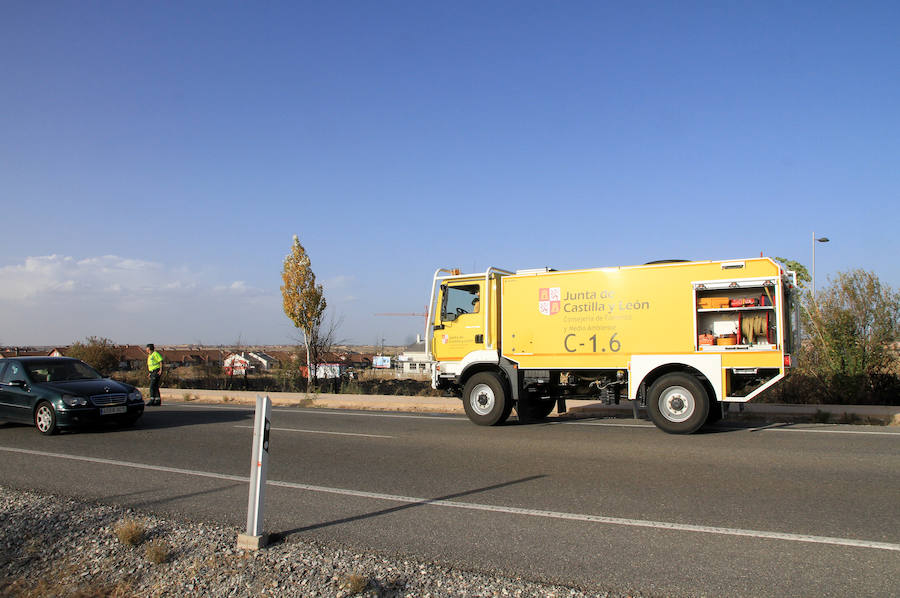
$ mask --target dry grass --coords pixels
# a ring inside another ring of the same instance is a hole
[[[142,542],[146,532],[146,527],[140,522],[133,519],[126,519],[119,522],[116,526],[114,531],[119,540],[124,544],[130,546],[136,546]]]
[[[113,585],[104,585],[96,586],[88,585],[74,588],[59,579],[41,579],[30,583],[24,579],[18,579],[7,585],[0,586],[0,598],[48,598],[52,597],[81,598],[125,598],[134,596],[134,590],[129,582],[123,581]]]
[[[337,583],[340,590],[347,592],[351,595],[359,594],[363,592],[368,588],[370,581],[367,576],[356,574],[343,575],[338,579]]]
[[[167,562],[171,556],[171,552],[169,546],[165,542],[160,539],[156,539],[147,544],[145,551],[145,553],[147,560],[154,564],[161,564]]]

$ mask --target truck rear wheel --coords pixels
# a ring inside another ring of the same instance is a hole
[[[542,420],[548,417],[556,405],[556,401],[550,400],[531,399],[531,400],[520,398],[516,405],[516,409],[519,420],[524,422],[529,421]]]
[[[647,404],[651,418],[657,427],[668,433],[677,434],[690,434],[699,429],[706,421],[710,409],[709,398],[706,391],[697,379],[690,375],[682,373],[665,374],[652,384],[649,391]]]
[[[482,372],[474,375],[466,382],[463,392],[464,407],[466,414],[471,421],[479,425],[489,426],[501,424],[509,417],[512,407],[512,402],[507,395],[503,382],[496,374],[489,372]]]

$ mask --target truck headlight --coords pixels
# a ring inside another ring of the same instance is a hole
[[[62,396],[62,400],[66,406],[70,407],[83,406],[87,405],[87,400],[82,397],[74,395],[64,394]]]

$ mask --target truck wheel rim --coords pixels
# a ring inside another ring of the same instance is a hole
[[[487,384],[478,384],[473,389],[470,395],[470,405],[475,413],[482,416],[487,415],[493,410],[496,400],[492,389]]]
[[[661,414],[668,420],[674,422],[684,422],[692,416],[695,410],[695,403],[694,398],[690,391],[680,386],[673,386],[664,390],[659,399],[658,403]]]
[[[43,406],[38,409],[37,416],[37,425],[40,431],[43,432],[47,431],[50,427],[52,419],[52,416],[49,410],[46,406]]]

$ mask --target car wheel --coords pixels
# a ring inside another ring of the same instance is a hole
[[[35,411],[34,420],[36,426],[41,433],[45,435],[53,435],[58,433],[59,429],[56,423],[56,416],[55,411],[51,404],[46,401],[42,401],[37,407]]]

